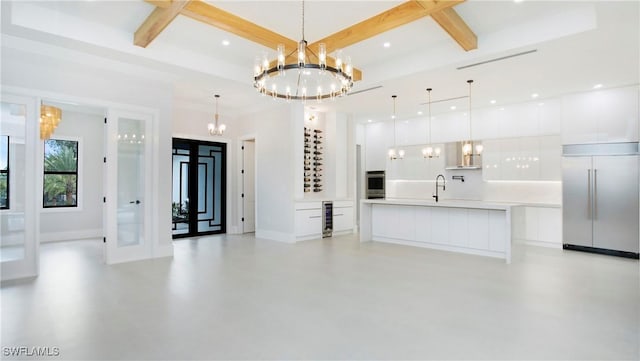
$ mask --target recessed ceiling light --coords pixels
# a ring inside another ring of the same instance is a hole
[[[372,122],[372,119],[368,119],[367,122],[370,123]]]
[[[536,98],[540,95],[538,93],[534,93],[530,96],[533,98]]]
[[[390,42],[386,42],[384,44],[383,42],[383,46],[386,48],[389,48],[391,46]]]
[[[597,84],[593,86],[593,89],[598,89],[602,87],[602,84]]]
[[[541,106],[544,106],[544,103],[540,103],[537,105]]]
[[[451,110],[455,110],[456,108],[456,106],[451,106],[450,108]]]
[[[515,3],[520,3],[524,1],[525,0],[514,0]]]
[[[230,45],[230,42],[229,41],[225,39],[225,40],[222,41],[222,45],[226,46]]]
[[[422,111],[418,111],[417,113],[418,115],[422,115],[424,113]]]
[[[496,100],[490,100],[491,105],[492,104],[495,104],[496,102]]]

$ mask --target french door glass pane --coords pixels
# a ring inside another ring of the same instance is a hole
[[[190,151],[186,149],[173,148],[173,155],[172,208],[172,225],[173,235],[189,234],[189,169]]]
[[[0,193],[2,197],[3,208],[0,212],[0,262],[20,260],[25,259],[25,211],[26,191],[24,179],[26,170],[25,147],[26,123],[26,109],[25,105],[2,102],[0,109],[0,134],[2,139],[6,139],[6,146],[2,147],[0,156],[4,158],[1,165],[3,172],[0,181]]]
[[[205,232],[218,231],[222,229],[222,208],[221,204],[222,196],[222,147],[209,145],[199,145],[198,151],[198,232]]]
[[[118,122],[118,133],[119,137],[118,148],[118,199],[117,203],[118,241],[118,247],[132,246],[144,243],[144,166],[145,162],[144,131],[144,121],[132,119],[120,118]]]

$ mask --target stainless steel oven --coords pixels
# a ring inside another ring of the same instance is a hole
[[[367,171],[366,178],[366,193],[367,199],[372,199],[385,198],[385,171]]]

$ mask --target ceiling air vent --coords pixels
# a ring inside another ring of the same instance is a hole
[[[383,87],[379,85],[380,86],[377,86],[361,90],[347,93],[347,96],[350,96],[365,92],[381,88]]]
[[[458,66],[457,70],[460,70],[485,64],[493,62],[500,61],[512,58],[529,54],[536,52],[537,52],[537,49],[527,51],[518,53],[505,56],[492,59],[459,67]]]

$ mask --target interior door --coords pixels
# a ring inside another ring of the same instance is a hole
[[[38,200],[42,193],[42,174],[36,165],[40,163],[38,156],[42,147],[38,134],[37,107],[34,99],[3,94],[0,105],[0,267],[2,280],[38,276],[38,255],[39,235]]]
[[[109,264],[143,259],[152,257],[152,243],[150,236],[151,205],[146,202],[151,199],[150,191],[151,187],[151,151],[150,133],[151,127],[151,115],[120,111],[110,110],[107,125],[107,137],[106,188],[106,259]]]
[[[593,171],[591,165],[592,157],[564,157],[562,166],[563,194],[563,243],[568,244],[582,246],[593,247],[592,228],[592,185]]]
[[[639,238],[638,221],[639,217],[638,196],[639,189],[638,156],[593,156],[594,185],[593,242],[593,247],[639,253]]]
[[[255,150],[255,141],[253,140],[243,142],[243,189],[242,191],[244,195],[243,200],[243,233],[255,232]]]

